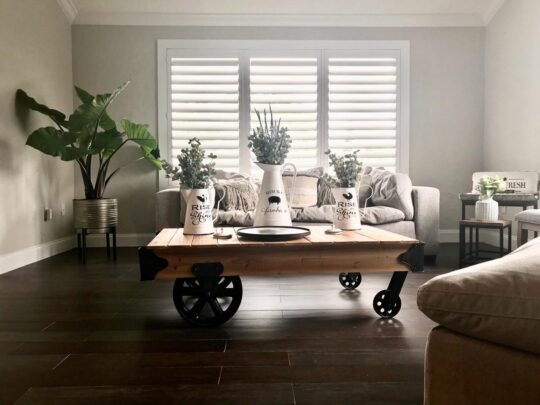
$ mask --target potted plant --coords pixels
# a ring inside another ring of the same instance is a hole
[[[180,180],[180,191],[186,204],[186,213],[184,223],[184,234],[195,235],[214,233],[212,212],[213,204],[212,198],[210,198],[209,188],[216,173],[214,160],[218,157],[211,153],[206,157],[206,152],[201,146],[201,142],[196,137],[189,140],[189,147],[181,149],[181,153],[177,157],[180,166],[175,166],[162,159],[162,167],[166,173],[166,177],[175,181]],[[211,160],[205,163],[207,158]]]
[[[259,126],[253,129],[252,133],[248,138],[249,142],[248,146],[252,151],[257,159],[256,163],[263,171],[263,177],[254,219],[254,226],[292,226],[291,220],[282,178],[282,169],[289,165],[294,169],[293,188],[296,176],[296,167],[290,163],[284,164],[291,145],[291,138],[286,127],[281,126],[281,119],[275,120],[271,106],[269,106],[269,118],[264,108],[262,118],[259,111],[254,110],[259,122]],[[288,195],[293,196],[293,191]]]
[[[477,190],[480,194],[480,198],[475,205],[475,219],[482,221],[496,221],[498,218],[498,203],[492,198],[494,194],[505,189],[505,183],[497,176],[484,176],[478,181]]]
[[[148,125],[135,123],[126,119],[122,120],[120,129],[106,111],[108,107],[130,83],[126,82],[109,94],[103,94],[94,96],[79,87],[75,89],[81,103],[68,118],[65,114],[39,103],[20,88],[16,94],[17,104],[45,115],[51,119],[55,126],[42,127],[34,131],[28,136],[26,144],[50,156],[58,157],[64,161],[75,161],[80,170],[84,186],[85,199],[73,199],[75,229],[101,229],[117,226],[118,204],[116,199],[103,197],[112,178],[126,165],[141,160],[148,160],[157,168],[161,167],[156,140],[148,130]],[[141,151],[141,156],[121,166],[111,169],[111,162],[119,150],[127,143],[137,144]]]
[[[358,229],[361,227],[356,186],[357,179],[362,170],[362,163],[358,157],[359,149],[340,157],[329,150],[324,153],[328,154],[330,166],[334,168],[335,177],[327,174],[323,175],[323,179],[332,189],[332,194],[336,202],[334,225],[343,230],[351,230]]]

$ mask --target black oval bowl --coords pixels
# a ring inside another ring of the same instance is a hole
[[[309,229],[301,227],[289,226],[259,226],[257,227],[245,227],[237,230],[237,236],[250,240],[259,241],[284,241],[300,239],[311,234]],[[266,233],[256,233],[257,230],[265,229],[270,230]],[[277,231],[281,229],[281,232]],[[275,233],[272,232],[274,229]]]

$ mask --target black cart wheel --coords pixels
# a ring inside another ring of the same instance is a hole
[[[401,305],[401,300],[398,294],[392,291],[388,290],[381,290],[374,298],[373,303],[373,307],[376,313],[382,318],[388,319],[394,317],[400,311]]]
[[[355,289],[360,285],[362,278],[360,273],[340,273],[339,276],[339,280],[341,285],[346,289],[351,290]]]
[[[214,277],[201,279],[193,278],[180,278],[176,280],[173,290],[173,298],[175,306],[182,317],[188,322],[198,326],[217,326],[222,324],[229,320],[236,312],[240,305],[242,297],[242,284],[239,276],[231,276],[227,277]]]

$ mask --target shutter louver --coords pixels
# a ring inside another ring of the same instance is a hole
[[[361,150],[359,155],[365,166],[383,166],[389,170],[395,171],[397,162],[397,94],[398,60],[394,58],[370,58],[366,57],[350,58],[339,58],[329,57],[328,62],[328,145],[331,150],[339,154],[347,153],[357,149]]]
[[[253,110],[263,111],[271,105],[274,115],[274,119],[281,119],[281,125],[287,127],[292,140],[292,144],[286,161],[293,162],[299,168],[305,168],[317,166],[318,162],[318,140],[317,131],[318,109],[318,60],[314,57],[268,58],[251,57],[250,63],[251,129],[260,125]]]
[[[171,146],[171,160],[178,164],[176,157],[180,150],[188,145],[188,140],[195,137],[200,139],[204,149],[217,155],[216,168],[239,171],[239,58],[180,58],[172,57],[170,66],[171,106],[170,110]]]

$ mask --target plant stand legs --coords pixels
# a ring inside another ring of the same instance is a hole
[[[77,250],[78,260],[84,264],[86,263],[87,259],[87,243],[86,239],[88,234],[91,233],[88,229],[82,228],[77,231]],[[106,228],[107,229],[99,233],[105,233],[106,243],[106,247],[107,257],[110,258],[111,256],[111,250],[110,239],[112,235],[112,257],[115,262],[117,259],[117,248],[116,231],[116,227]]]

